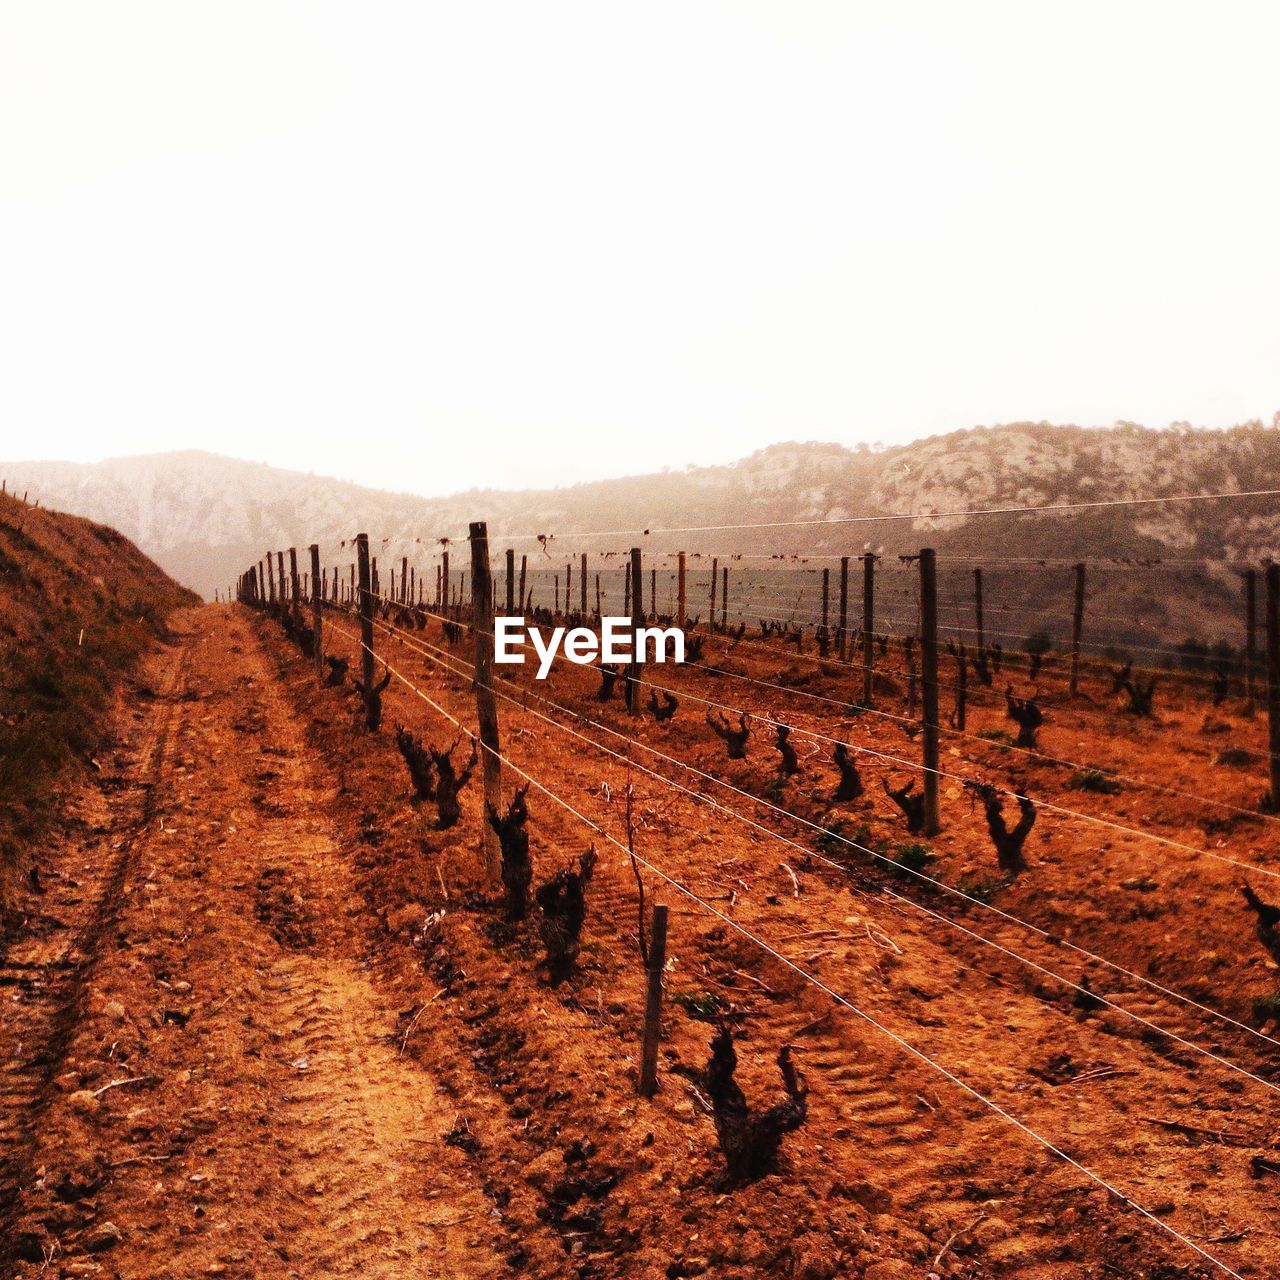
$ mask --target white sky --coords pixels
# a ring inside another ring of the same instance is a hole
[[[1280,5],[1193,3],[701,3],[327,4],[0,0],[0,456],[77,458],[195,447],[432,494],[480,484],[537,485],[734,458],[775,440],[900,441],[957,427],[1011,420],[1230,424],[1280,407]]]

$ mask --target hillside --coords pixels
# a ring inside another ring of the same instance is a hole
[[[1280,470],[1280,432],[1253,422],[1230,430],[1150,429],[1129,425],[1102,430],[1028,423],[962,431],[883,451],[816,443],[778,444],[728,466],[692,468],[541,491],[471,491],[436,500],[369,489],[339,481],[195,452],[114,459],[91,465],[39,462],[0,464],[10,488],[120,528],[179,581],[210,597],[267,548],[341,540],[359,529],[395,542],[460,535],[470,519],[487,518],[491,535],[549,533],[567,545],[570,532],[761,523],[1060,503],[1260,488]],[[1271,554],[1280,538],[1280,510],[1272,500],[1018,516],[930,519],[731,530],[645,538],[646,548],[752,554],[856,553],[869,544],[892,554],[916,550],[927,538],[942,554],[1206,559],[1223,562],[1218,582],[1225,591],[1235,579],[1230,567]],[[629,543],[627,535],[573,540],[575,547],[604,550]]]
[[[29,885],[33,866],[26,857],[57,810],[61,792],[89,768],[101,746],[115,688],[155,637],[162,635],[170,612],[193,599],[117,531],[76,517],[31,507],[7,495],[0,497],[0,931],[12,907],[19,873]]]

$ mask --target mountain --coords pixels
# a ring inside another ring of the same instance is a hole
[[[0,474],[10,492],[114,526],[155,559],[173,577],[209,599],[267,549],[347,538],[363,519],[370,529],[410,527],[433,519],[432,505],[422,498],[364,488],[340,480],[294,472],[198,451],[186,451],[109,459],[93,464],[58,462],[0,463]]]
[[[464,536],[468,521],[483,517],[498,548],[506,535],[522,535],[519,550],[540,549],[531,534],[551,535],[550,547],[623,550],[637,539],[651,550],[685,549],[720,556],[851,554],[881,546],[889,557],[932,543],[943,557],[1091,559],[1115,557],[1208,562],[1203,606],[1175,609],[1189,632],[1214,633],[1213,614],[1239,595],[1235,566],[1271,555],[1280,539],[1280,509],[1272,498],[988,516],[951,515],[840,524],[841,518],[1063,504],[1266,488],[1280,471],[1280,431],[1255,422],[1227,430],[1149,429],[1126,423],[1107,430],[1025,423],[960,431],[885,450],[807,442],[775,445],[727,466],[702,467],[538,491],[470,491],[437,500],[370,489],[338,480],[195,452],[112,459],[90,465],[50,462],[0,463],[8,488],[118,527],[178,579],[209,597],[267,549],[319,542],[327,549],[362,529],[396,554],[404,548]],[[675,534],[567,535],[707,525],[739,527]],[[1157,610],[1188,586],[1169,565],[1170,581],[1151,593]],[[740,526],[805,520],[837,522],[752,528]]]

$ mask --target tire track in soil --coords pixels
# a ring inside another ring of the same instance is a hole
[[[178,701],[172,749],[155,757],[161,835],[104,883],[110,911],[119,911],[118,946],[105,945],[86,1006],[44,1068],[49,1079],[72,1076],[52,1098],[28,1165],[45,1169],[22,1199],[23,1275],[387,1277],[493,1275],[506,1268],[490,1247],[496,1210],[459,1153],[443,1141],[455,1121],[428,1072],[400,1052],[395,1011],[378,998],[364,910],[357,898],[337,832],[323,814],[326,791],[310,764],[295,720],[258,644],[226,611],[205,610],[186,639],[193,701]],[[120,1076],[144,1076],[143,1085],[106,1091],[86,1117],[66,1100]],[[94,1173],[69,1201],[54,1189],[87,1165]]]
[[[24,1183],[31,1178],[30,1151],[52,1094],[52,1081],[81,1014],[85,987],[90,982],[102,939],[118,917],[125,876],[145,845],[156,808],[156,791],[184,682],[187,648],[173,645],[154,655],[144,671],[160,688],[153,693],[141,677],[129,686],[132,693],[150,706],[152,713],[130,727],[107,760],[110,772],[74,800],[66,821],[67,834],[39,865],[44,890],[39,907],[10,938],[0,961],[0,994],[5,1010],[0,1036],[0,1259],[14,1231],[14,1219]],[[117,702],[117,722],[122,718],[125,694]]]

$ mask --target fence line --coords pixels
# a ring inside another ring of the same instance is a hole
[[[739,715],[751,714],[755,719],[772,726],[784,728],[808,738],[835,745],[912,770],[963,783],[973,780],[941,768],[929,766],[778,719],[772,716],[679,690],[636,676],[634,682],[660,692],[678,694],[711,708]],[[1219,861],[1238,868],[1280,880],[1280,872],[1234,858],[1095,815],[1082,812],[1040,798],[1036,803],[1045,809],[1168,847]],[[1016,799],[1023,793],[1004,787],[995,787],[1001,795]],[[563,654],[556,654],[556,660],[566,660]],[[471,624],[457,623],[465,628]]]
[[[682,895],[765,952],[795,974],[890,1040],[900,1049],[938,1073],[1001,1119],[1012,1125],[1052,1155],[1065,1162],[1162,1231],[1189,1248],[1233,1280],[1245,1280],[1235,1270],[1047,1138],[899,1034],[889,1028],[768,942],[711,904],[656,865],[633,851],[509,758],[499,753],[500,760],[543,794]],[[388,671],[475,742],[480,738],[383,659]]]
[[[1280,1049],[1280,1041],[1226,1014],[1074,943],[915,868],[908,867],[874,849],[757,796],[609,726],[519,686],[509,677],[507,683],[520,690],[520,698],[496,690],[498,697],[543,720],[549,719],[530,709],[524,700],[531,699],[620,739],[628,744],[722,787],[758,805],[881,862],[895,871],[905,871],[920,881],[1023,928],[1052,943],[1058,944],[1179,1002],[1230,1025]],[[468,670],[473,664],[384,622],[377,623],[384,632],[399,634],[402,644],[455,675],[470,678],[467,672],[448,665],[451,661]],[[770,829],[751,823],[762,831],[791,845],[848,876],[850,869],[805,846],[798,845]],[[1280,1087],[1188,1040],[1187,1045],[1279,1093]],[[1037,963],[975,932],[971,935],[1037,969]],[[652,775],[701,802],[721,807],[704,795],[687,789],[661,775]],[[558,722],[548,720],[562,730],[589,743],[608,755],[619,754]],[[908,898],[902,898],[912,906],[967,933],[973,933],[964,926],[932,911]],[[1065,985],[1083,993],[1085,989],[1061,975],[1041,969]],[[1116,1004],[1118,1010],[1143,1023],[1147,1020]],[[1153,1023],[1147,1023],[1175,1040],[1180,1037]],[[742,821],[752,822],[734,809],[724,810]],[[880,890],[895,897],[902,897],[883,885]],[[649,773],[639,764],[633,766]]]

